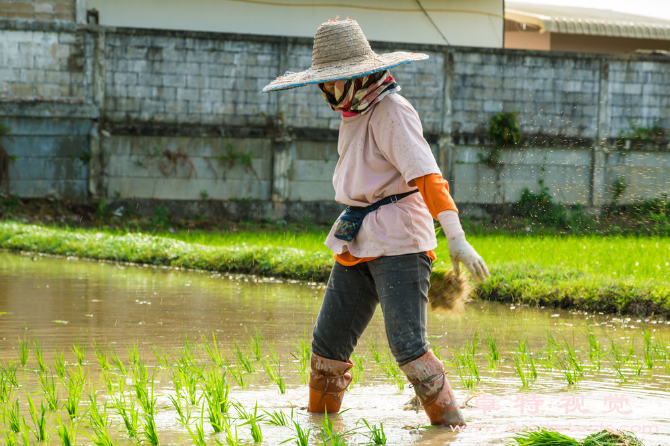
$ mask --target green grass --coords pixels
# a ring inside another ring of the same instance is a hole
[[[486,260],[492,273],[491,279],[484,284],[474,284],[474,293],[479,299],[625,314],[670,316],[670,237],[609,237],[595,236],[479,235],[468,235],[470,242]],[[152,235],[81,229],[58,229],[4,221],[0,226],[0,248],[148,264],[227,272],[251,273],[289,278],[326,281],[333,263],[332,255],[323,244],[325,233],[317,231],[300,233],[288,232],[228,232],[210,233],[193,231]],[[439,236],[435,269],[449,268],[448,247],[446,238]]]

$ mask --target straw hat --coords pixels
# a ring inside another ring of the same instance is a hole
[[[320,25],[315,35],[312,57],[312,66],[307,70],[296,73],[288,72],[263,88],[262,93],[287,89],[329,81],[351,79],[356,78],[414,61],[428,59],[427,55],[419,53],[399,52],[377,55],[371,48],[367,40],[356,20],[347,19],[326,22]]]

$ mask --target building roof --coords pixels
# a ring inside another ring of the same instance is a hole
[[[641,16],[609,10],[605,10],[584,8],[511,2],[507,1],[505,5],[505,18],[516,22],[529,24],[538,27],[541,32],[545,32],[607,36],[650,39],[670,40],[670,21],[651,17]]]

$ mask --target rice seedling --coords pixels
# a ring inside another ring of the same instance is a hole
[[[281,394],[285,394],[286,392],[285,378],[281,375],[281,365],[279,360],[277,354],[274,342],[270,350],[270,359],[264,359],[262,363],[267,373],[271,380],[275,382],[278,386]]]
[[[4,362],[0,361],[0,374],[6,378],[8,385],[15,387],[19,387],[19,385],[16,373],[19,365],[13,362]]]
[[[97,446],[113,446],[117,445],[117,441],[112,439],[109,430],[110,424],[107,412],[107,405],[103,405],[103,410],[101,414],[95,391],[93,391],[89,396],[89,400],[88,421],[87,425],[93,433],[92,435],[87,433],[84,434]]]
[[[87,372],[80,368],[77,368],[75,372],[69,371],[67,373],[67,377],[63,380],[63,384],[69,393],[64,406],[71,418],[76,418],[78,415],[78,409],[79,405],[86,381]]]
[[[87,346],[87,339],[85,335],[82,339],[81,332],[75,344],[70,348],[75,355],[77,359],[78,365],[82,365],[85,358],[85,354]]]
[[[133,364],[137,364],[141,362],[141,357],[139,351],[139,342],[137,341],[133,343],[126,343],[125,345],[127,353],[128,358],[128,362],[132,365]]]
[[[305,329],[302,337],[296,336],[297,343],[293,345],[295,352],[291,354],[297,362],[294,365],[303,384],[307,384],[308,378],[307,372],[311,356],[311,348]]]
[[[292,441],[293,439],[296,446],[308,446],[309,444],[310,432],[311,434],[311,428],[306,430],[301,427],[297,421],[294,420],[292,421],[296,436],[289,439],[284,442]]]
[[[376,340],[372,339],[368,341],[368,349],[373,359],[377,364],[381,364],[382,360],[381,354]]]
[[[146,395],[146,401],[138,400],[139,403],[143,410],[143,412],[140,418],[140,423],[141,429],[140,433],[150,445],[159,445],[159,440],[155,420],[157,398],[154,397],[154,381],[153,376],[145,393]],[[155,374],[155,368],[154,370],[154,376]]]
[[[18,343],[14,345],[18,352],[19,360],[21,367],[25,367],[27,363],[29,357],[30,349],[32,343],[32,339],[28,334],[27,330],[24,330],[23,336],[18,338]]]
[[[111,388],[113,388],[113,385],[110,380],[108,385],[110,389],[109,395],[113,406],[121,417],[127,433],[130,438],[138,438],[139,414],[130,395],[127,403],[122,382],[118,377],[116,377],[118,392],[118,396],[115,395]]]
[[[148,385],[149,378],[149,374],[148,369],[146,364],[141,361],[132,364],[129,370],[132,381],[131,385],[135,391],[137,400],[143,399],[146,400],[147,398],[146,394]]]
[[[237,425],[234,425],[234,436],[233,431],[230,426],[227,419],[224,419],[224,424],[225,438],[227,446],[240,446],[241,444],[239,438],[238,439]],[[216,443],[222,446],[224,445],[217,439],[215,439]]]
[[[111,370],[111,365],[109,361],[109,351],[107,347],[99,344],[94,340],[93,345],[95,354],[100,366],[103,371]]]
[[[199,399],[197,392],[197,387],[200,380],[203,375],[204,365],[200,369],[194,366],[186,368],[179,367],[179,368],[173,370],[171,377],[175,385],[176,390],[178,394],[184,393],[184,399],[190,404],[194,406],[198,405],[201,397]]]
[[[625,362],[625,359],[622,353],[618,344],[612,338],[608,336],[608,340],[610,341],[610,345],[611,347],[610,352],[612,356],[614,361],[620,364]]]
[[[262,431],[260,426],[260,422],[262,419],[262,415],[260,418],[257,413],[258,408],[256,403],[253,413],[249,414],[248,421],[241,425],[249,425],[251,430],[251,435],[255,443],[256,442],[261,442],[263,438]]]
[[[38,364],[38,369],[40,373],[45,373],[46,369],[43,356],[43,349],[41,344],[39,340],[35,339],[33,342],[34,353]]]
[[[254,326],[254,332],[251,336],[249,343],[249,351],[251,352],[252,358],[256,360],[256,361],[260,361],[262,356],[262,335],[260,331]]]
[[[110,357],[112,361],[119,371],[120,375],[128,375],[127,370],[123,362],[118,355],[118,353],[113,349],[112,348],[110,355]]]
[[[648,327],[644,327],[643,329],[644,351],[643,349],[644,355],[644,362],[648,369],[652,370],[654,363],[654,357],[652,341],[651,331]]]
[[[601,367],[601,358],[603,354],[603,349],[602,344],[596,337],[593,331],[589,328],[586,334],[587,339],[589,344],[589,357],[592,362],[598,371]]]
[[[80,421],[75,422],[71,417],[69,421],[69,426],[66,426],[61,417],[57,417],[58,425],[56,432],[61,441],[62,446],[76,446],[76,437],[78,432],[78,428]]]
[[[38,378],[40,385],[41,389],[45,396],[49,410],[56,411],[59,407],[59,396],[56,390],[56,383],[54,378],[52,374],[45,374],[38,374]]]
[[[460,380],[466,388],[473,388],[475,385],[475,381],[481,381],[481,377],[479,371],[475,358],[478,341],[478,336],[476,331],[472,340],[468,340],[462,348],[457,350],[452,348],[451,350],[454,356],[453,363],[456,365]]]
[[[232,364],[224,354],[223,358],[224,362],[224,366],[236,382],[241,388],[245,388],[245,384],[243,374],[243,369],[239,368]]]
[[[204,387],[203,392],[207,405],[209,422],[213,430],[217,433],[223,431],[223,422],[227,415],[230,406],[229,397],[230,383],[226,379],[226,373],[221,373],[211,369],[204,377]]]
[[[282,410],[277,410],[270,412],[263,410],[263,412],[269,417],[265,420],[266,424],[277,426],[289,427],[289,418]],[[291,412],[290,420],[293,420],[293,409],[292,407]]]
[[[571,366],[574,370],[576,372],[580,375],[584,373],[584,369],[582,364],[576,352],[574,345],[569,342],[568,340],[564,339],[563,346],[567,361],[571,364]]]
[[[635,376],[640,377],[644,364],[640,362],[640,360],[639,356],[635,355],[635,360],[633,361],[628,361],[631,363],[631,367]]]
[[[437,359],[442,362],[443,360],[443,350],[441,346],[433,346],[431,350]]]
[[[203,345],[206,353],[214,363],[218,367],[224,367],[225,365],[221,351],[219,350],[217,340],[214,332],[212,332],[212,342],[210,343],[204,335],[202,337]]]
[[[619,431],[607,428],[605,430],[591,434],[585,438],[580,442],[575,439],[555,431],[541,428],[536,430],[532,430],[515,434],[511,439],[518,445],[529,446],[621,446],[625,445],[632,446],[643,446],[642,442],[632,434]]]
[[[16,433],[19,433],[21,429],[21,423],[19,405],[19,401],[18,396],[14,402],[6,405],[3,409],[3,417],[6,425],[9,430]]]
[[[525,362],[522,356],[516,355],[512,356],[514,370],[520,378],[522,385],[522,387],[525,388],[529,386],[529,379],[526,373],[526,369]]]
[[[644,446],[642,442],[631,432],[625,432],[614,429],[606,428],[605,430],[591,434],[582,440],[580,444],[582,446]]]
[[[622,365],[622,361],[618,361],[614,358],[613,360],[609,360],[618,378],[623,382],[627,382],[627,377],[623,372]]]
[[[487,360],[489,364],[492,369],[496,369],[496,365],[500,360],[500,353],[498,347],[496,338],[489,332],[487,332],[486,337],[486,343],[488,347],[489,352],[487,356]]]
[[[4,373],[0,373],[0,402],[8,402],[11,398],[13,390],[13,386],[9,382],[7,377]]]
[[[23,445],[26,446],[30,445],[31,441],[30,440],[30,434],[32,430],[27,424],[25,420],[25,417],[21,417],[21,430],[20,435],[22,442]]]
[[[178,367],[183,368],[187,368],[194,365],[196,362],[196,357],[194,349],[189,337],[186,333],[182,339],[181,346],[175,351],[173,348],[173,359],[176,363]]]
[[[40,442],[44,442],[48,441],[50,436],[47,429],[48,420],[47,407],[42,399],[40,402],[39,410],[33,401],[27,393],[26,395],[29,407],[29,413],[33,423],[34,428],[33,431],[36,441]]]
[[[12,431],[4,431],[3,434],[5,441],[6,446],[19,446],[19,444],[16,435],[17,434]]]
[[[561,370],[561,372],[569,385],[577,384],[581,377],[581,373],[574,367],[574,363],[568,359],[567,361],[563,356],[556,356],[559,363]]]
[[[342,433],[335,432],[333,423],[328,417],[327,410],[321,421],[321,425],[319,434],[321,438],[321,442],[317,440],[317,444],[320,446],[346,446],[345,438],[352,431],[349,431]]]
[[[199,420],[199,423],[196,423],[195,428],[195,433],[188,423],[184,423],[184,425],[187,429],[195,446],[207,446],[204,431],[204,401],[203,404]]]
[[[253,359],[238,345],[237,341],[234,341],[234,350],[236,359],[236,363],[242,367],[247,373],[251,374],[255,372],[255,369],[253,363]]]
[[[404,374],[402,372],[395,361],[387,351],[383,349],[383,353],[381,357],[382,358],[381,367],[386,376],[393,379],[396,386],[399,390],[404,390],[405,384]]]
[[[155,367],[150,378],[145,366],[142,371],[140,372],[134,377],[132,386],[135,390],[137,402],[144,412],[154,414],[156,405],[156,398],[154,398],[154,389],[156,368]],[[138,369],[140,368],[138,363]]]
[[[55,360],[54,365],[54,369],[58,377],[61,378],[65,376],[65,370],[66,370],[63,350],[56,348],[54,352]]]
[[[539,429],[541,430],[533,430],[526,432],[521,432],[514,435],[511,440],[516,441],[516,444],[520,446],[580,446],[579,442],[572,438],[555,431],[551,431],[544,428]]]
[[[669,358],[668,347],[665,342],[660,332],[657,332],[654,343],[653,347],[654,355],[656,359],[662,362],[667,362]]]
[[[164,369],[168,369],[169,367],[168,353],[163,347],[151,345],[152,352],[153,352],[157,362],[158,366]]]
[[[383,427],[383,423],[380,423],[379,428],[375,425],[370,425],[367,420],[363,419],[361,421],[365,424],[368,429],[369,433],[369,440],[372,444],[377,445],[386,445],[387,439]]]

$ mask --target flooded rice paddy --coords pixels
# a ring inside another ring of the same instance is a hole
[[[310,446],[322,441],[323,417],[310,417],[305,410],[307,395],[308,344],[323,292],[323,284],[279,282],[271,279],[0,253],[0,393],[6,442],[11,443],[16,398],[27,426],[34,427],[27,396],[36,404],[37,424],[46,424],[51,444],[61,444],[58,425],[62,419],[61,436],[70,425],[70,411],[78,431],[78,445],[106,435],[124,445],[138,442],[127,434],[134,429],[142,443],[174,444],[275,444],[296,437],[296,426],[307,432]],[[578,439],[609,426],[634,431],[647,445],[670,444],[670,324],[660,321],[476,302],[462,316],[429,315],[429,340],[442,357],[469,427],[462,432],[424,427],[429,421],[422,411],[410,410],[413,391],[388,356],[380,310],[355,352],[354,382],[344,399],[344,411],[334,421],[333,432],[345,435],[346,444],[373,444],[367,425],[383,426],[388,445],[460,445],[505,444],[516,430],[536,426],[552,427]],[[269,423],[283,411],[287,427]],[[89,394],[97,394],[97,411],[91,405]],[[41,400],[45,405],[45,423],[39,417]]]

